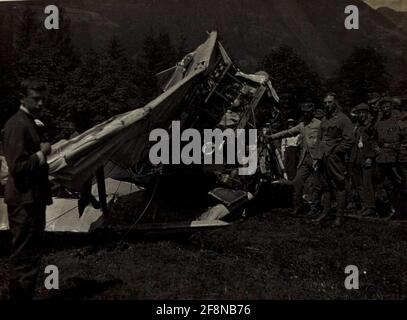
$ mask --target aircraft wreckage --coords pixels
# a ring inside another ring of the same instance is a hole
[[[202,133],[207,129],[231,130],[235,132],[241,129],[257,129],[256,173],[248,175],[239,175],[239,164],[209,164],[193,165],[193,169],[215,177],[215,187],[207,191],[212,200],[212,205],[202,212],[191,214],[191,219],[183,223],[167,224],[154,223],[148,227],[165,229],[182,226],[192,228],[229,225],[221,220],[230,213],[244,209],[247,204],[255,198],[263,184],[283,179],[285,175],[281,157],[277,149],[263,138],[271,126],[270,122],[279,118],[279,112],[276,106],[279,99],[266,72],[259,72],[251,75],[241,72],[232,61],[219,41],[217,32],[211,32],[207,40],[193,52],[188,54],[172,68],[157,74],[163,93],[143,107],[115,116],[108,120],[69,140],[61,140],[52,146],[53,153],[47,159],[50,170],[50,179],[56,191],[53,204],[47,208],[46,231],[63,232],[87,232],[101,225],[104,217],[109,215],[109,204],[123,196],[135,194],[141,190],[157,187],[157,177],[171,176],[176,180],[177,175],[186,169],[191,170],[188,165],[174,166],[170,164],[153,164],[149,158],[149,152],[154,143],[150,141],[150,135],[153,129],[164,129],[170,133],[175,120],[180,130],[192,128]],[[86,181],[95,180],[91,193],[98,198],[101,205],[97,210],[89,203],[80,216],[78,208],[78,192]],[[8,230],[7,213],[4,199],[0,197],[0,230]],[[7,169],[3,157],[1,177],[3,185],[7,179]],[[225,145],[213,145],[226,153]],[[203,148],[202,156],[208,155]]]

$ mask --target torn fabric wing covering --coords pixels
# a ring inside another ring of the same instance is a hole
[[[217,42],[217,32],[212,32],[204,43],[198,47],[192,56],[192,60],[185,68],[183,78],[179,77],[167,87],[165,92],[143,107],[114,117],[92,128],[80,135],[70,140],[63,140],[53,145],[53,153],[48,158],[50,173],[58,182],[70,188],[78,190],[84,182],[88,180],[98,168],[104,165],[110,160],[124,167],[130,167],[144,158],[148,153],[150,131],[155,128],[167,128],[173,118],[177,116],[180,111],[181,103],[186,94],[192,89],[199,75],[205,72],[208,68]]]

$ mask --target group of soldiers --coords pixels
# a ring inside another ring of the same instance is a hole
[[[324,99],[324,115],[311,103],[304,103],[300,105],[303,117],[303,121],[289,129],[272,134],[269,139],[276,141],[290,137],[298,137],[300,152],[296,173],[292,177],[294,215],[304,215],[303,187],[311,179],[310,211],[305,215],[308,222],[319,223],[325,220],[331,211],[336,199],[336,215],[333,226],[342,225],[347,207],[358,199],[359,209],[357,214],[361,216],[371,216],[388,219],[399,218],[407,212],[407,110],[403,110],[401,101],[397,98],[383,97],[375,95],[365,103],[360,104],[353,108],[349,117],[342,111],[335,93],[328,93]]]

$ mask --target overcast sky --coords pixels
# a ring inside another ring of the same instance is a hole
[[[365,2],[369,4],[373,7],[375,8],[383,6],[387,6],[397,10],[407,11],[407,0],[364,0]]]

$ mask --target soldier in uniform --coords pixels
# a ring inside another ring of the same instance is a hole
[[[400,213],[405,217],[407,214],[407,113],[404,113],[398,123],[399,133],[400,146],[400,150],[398,160],[398,167],[401,178],[401,187],[402,187]]]
[[[354,133],[354,141],[349,160],[353,170],[354,184],[358,192],[359,197],[362,199],[363,206],[359,213],[364,216],[376,214],[375,209],[375,196],[373,179],[374,163],[375,154],[373,149],[371,119],[369,116],[369,106],[362,103],[354,108],[353,111],[356,115],[357,123],[353,131]]]
[[[318,141],[318,136],[321,122],[314,117],[314,105],[311,103],[303,103],[301,106],[304,121],[290,129],[276,133],[269,137],[274,140],[294,136],[300,135],[300,147],[301,149],[297,171],[295,178],[293,182],[294,190],[293,202],[294,208],[294,214],[300,214],[303,210],[303,205],[302,198],[304,185],[307,179],[313,175],[314,169],[314,158],[315,146]],[[316,205],[317,201],[313,201],[313,205]],[[311,211],[316,211],[313,207]]]
[[[281,151],[285,169],[286,171],[288,180],[292,181],[295,177],[298,163],[299,149],[299,142],[300,135],[295,135],[297,136],[283,138],[281,142]],[[292,129],[295,125],[295,119],[288,119],[287,121],[288,125],[288,129]]]
[[[342,223],[347,201],[347,197],[348,183],[346,177],[346,166],[345,159],[352,147],[353,139],[352,123],[348,117],[340,111],[337,101],[335,93],[329,93],[324,100],[326,115],[322,121],[321,126],[318,150],[316,157],[318,161],[317,166],[316,183],[321,187],[322,197],[323,211],[317,218],[312,220],[314,222],[321,222],[328,214],[331,208],[331,201],[333,196],[336,196],[337,206],[337,217],[333,225],[339,227]]]
[[[378,190],[382,195],[387,194],[385,185],[386,181],[386,177],[390,181],[393,188],[393,192],[391,192],[391,196],[387,196],[392,205],[390,217],[395,216],[400,203],[400,198],[401,184],[400,177],[397,172],[397,168],[396,164],[400,146],[398,121],[398,117],[393,114],[393,103],[392,98],[384,97],[379,103],[382,114],[382,117],[377,122],[374,128],[374,149],[376,153],[376,160],[379,178]]]
[[[51,153],[51,147],[49,143],[41,143],[35,122],[35,117],[45,102],[47,92],[45,85],[34,79],[29,79],[22,82],[20,96],[21,106],[18,112],[9,119],[4,128],[4,152],[8,167],[8,178],[5,190],[5,200],[8,209],[9,225],[12,236],[10,263],[10,298],[21,300],[33,299],[36,280],[39,272],[41,255],[41,244],[45,226],[45,206],[52,203],[51,190],[48,178],[48,166],[45,158]]]

